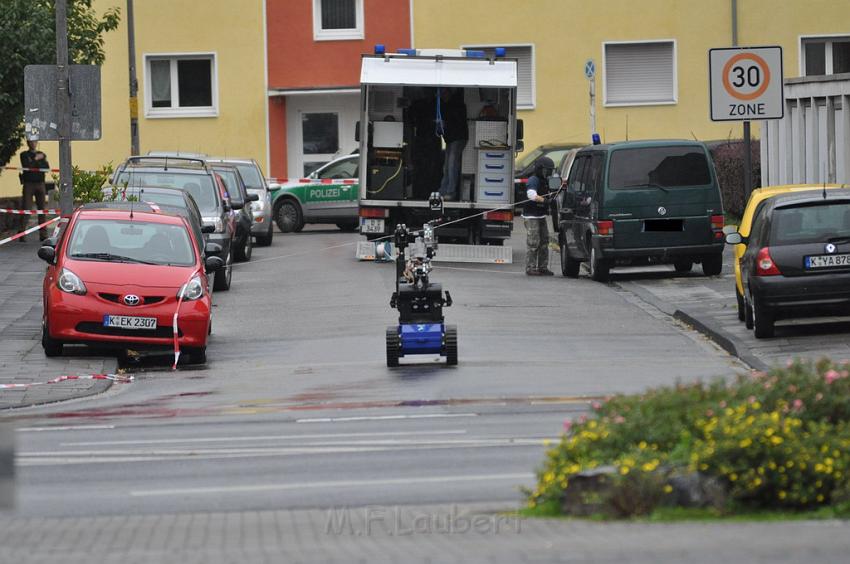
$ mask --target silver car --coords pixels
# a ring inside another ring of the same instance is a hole
[[[258,246],[266,246],[271,245],[273,237],[273,223],[269,185],[266,181],[258,164],[253,158],[232,158],[208,157],[206,162],[215,163],[220,162],[234,165],[239,171],[249,194],[255,194],[259,197],[258,201],[251,202],[251,210],[253,214],[253,220],[251,232]]]

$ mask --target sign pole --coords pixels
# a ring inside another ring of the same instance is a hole
[[[751,147],[751,130],[750,128],[751,122],[747,120],[743,122],[744,152],[744,180],[745,202],[748,201],[752,190],[752,170]]]
[[[589,87],[590,99],[590,116],[591,138],[595,132],[596,134],[596,121],[595,100],[596,96],[595,91],[595,80],[591,78]]]
[[[59,178],[60,182],[60,209],[62,215],[69,215],[73,209],[73,181],[71,143],[71,108],[70,77],[68,61],[67,0],[55,0],[56,53],[58,73],[56,96],[57,100],[60,168]]]
[[[133,0],[127,0],[128,49],[129,59],[129,101],[130,117],[131,155],[139,155],[140,150],[139,143],[138,114],[138,84],[136,68],[135,45],[134,16],[134,5]]]

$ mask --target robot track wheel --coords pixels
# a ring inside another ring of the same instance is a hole
[[[397,326],[389,326],[386,330],[386,359],[388,367],[399,367],[400,347],[400,339]]]
[[[446,366],[455,366],[458,362],[458,346],[457,325],[445,325],[445,346]]]

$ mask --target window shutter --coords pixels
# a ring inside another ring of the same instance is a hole
[[[674,65],[674,47],[672,42],[655,43],[609,44],[605,46],[606,104],[614,104],[675,102]]]
[[[534,95],[534,69],[532,53],[532,48],[529,44],[528,46],[518,46],[506,47],[506,58],[512,58],[517,59],[517,105],[521,108],[529,108],[533,107],[535,102]],[[495,51],[495,47],[486,47],[466,46],[467,49],[484,51],[488,57],[494,56]]]

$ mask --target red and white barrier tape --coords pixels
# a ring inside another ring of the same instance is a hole
[[[0,389],[25,389],[30,387],[54,384],[66,381],[81,380],[109,380],[118,383],[129,383],[133,381],[134,377],[130,375],[102,374],[93,374],[91,375],[65,375],[43,382],[36,382],[16,384],[0,384]]]
[[[22,210],[6,208],[0,208],[0,213],[3,213],[17,215],[42,215],[46,214],[51,215],[59,214],[60,210],[56,209],[34,210]]]
[[[174,361],[172,369],[176,370],[180,355],[178,322],[178,314],[184,298],[185,290],[191,280],[197,275],[204,275],[199,271],[197,271],[192,273],[192,274],[181,287],[179,293],[177,306],[173,316],[172,329],[173,327],[174,355]]]
[[[4,166],[3,169],[6,170],[15,170],[25,172],[44,172],[42,173],[50,172],[59,173],[60,169],[56,168],[52,169],[42,168],[29,167],[29,168],[9,166]]]
[[[282,179],[270,179],[280,184],[291,183],[314,184],[337,185],[352,185],[360,183],[358,179],[322,179],[300,178],[295,178],[291,179],[286,178]]]
[[[35,226],[13,236],[0,240],[0,246],[25,236],[49,225],[62,219],[58,217],[50,220],[39,225]]]

